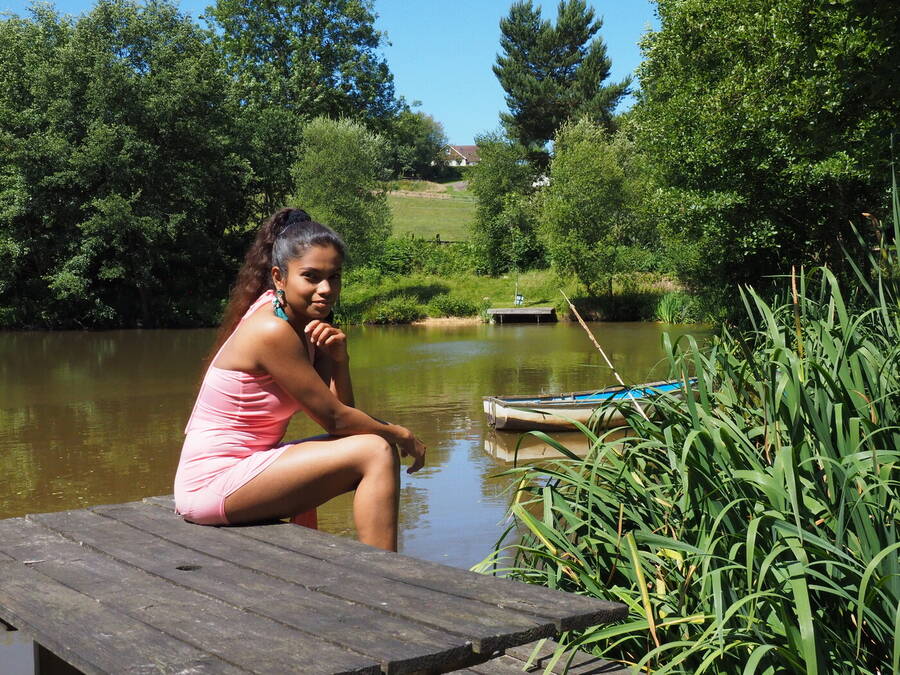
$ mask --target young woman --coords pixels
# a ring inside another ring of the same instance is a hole
[[[239,273],[219,333],[218,348],[208,368],[189,422],[175,481],[176,509],[188,520],[203,524],[236,524],[274,518],[297,516],[294,521],[315,526],[315,507],[344,492],[355,490],[353,509],[359,539],[366,544],[396,551],[398,510],[399,462],[395,448],[413,460],[408,472],[415,472],[424,465],[425,447],[407,428],[378,421],[354,407],[345,333],[327,323],[340,292],[344,245],[334,231],[314,221],[301,209],[281,209],[262,225]],[[301,409],[323,428],[328,435],[289,444],[279,444],[292,415]]]

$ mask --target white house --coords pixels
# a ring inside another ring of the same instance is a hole
[[[443,158],[448,166],[468,166],[477,164],[479,160],[478,145],[445,145],[442,150]]]

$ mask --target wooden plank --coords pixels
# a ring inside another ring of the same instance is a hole
[[[455,634],[469,641],[476,652],[487,653],[555,634],[554,619],[503,608],[446,592],[447,588],[430,588],[380,576],[364,564],[352,567],[335,564],[347,544],[393,559],[393,565],[413,567],[427,563],[370,547],[313,530],[288,524],[280,524],[254,527],[211,528],[191,524],[149,505],[127,504],[93,508],[94,512],[138,528],[186,547],[191,547],[257,571],[276,576],[320,593],[365,605],[404,619]],[[307,555],[313,541],[325,557]],[[278,531],[273,540],[286,545],[272,545],[268,531]],[[478,576],[471,573],[461,572],[468,576]]]
[[[492,316],[495,315],[503,316],[532,315],[548,316],[555,315],[555,308],[551,307],[516,307],[512,308],[498,308],[488,309],[487,314]]]
[[[465,669],[453,671],[454,675],[520,675],[524,672],[541,672],[537,669],[524,671],[522,662],[507,656],[501,656],[497,658]]]
[[[313,557],[325,560],[330,564],[357,570],[370,575],[375,571],[385,578],[444,592],[496,606],[553,618],[558,631],[575,630],[626,619],[628,609],[622,604],[574,595],[499,577],[477,574],[427,561],[414,559],[373,548],[347,538],[338,539],[328,534],[316,531],[308,531],[301,541],[287,528],[230,528],[233,532],[265,541]],[[169,496],[148,498],[143,502],[174,512],[174,501]]]
[[[507,650],[506,654],[492,660],[452,672],[461,674],[494,675],[511,675],[524,672],[565,674],[570,675],[629,675],[632,671],[623,665],[602,659],[582,651],[576,651],[574,655],[566,654],[558,660],[547,670],[558,645],[555,641],[548,639]]]
[[[557,317],[554,308],[540,307],[536,307],[524,308],[519,307],[515,308],[500,308],[487,310],[488,315],[491,323],[524,323],[533,322],[537,323],[548,322],[552,323],[557,321]]]
[[[177,586],[69,541],[32,521],[0,521],[0,541],[5,552],[19,561],[18,569],[28,560],[41,560],[31,566],[44,575],[90,599],[97,607],[82,615],[81,608],[58,604],[54,596],[46,594],[33,596],[30,612],[46,612],[52,616],[46,625],[50,631],[56,623],[74,622],[70,636],[77,638],[77,650],[89,649],[88,643],[95,639],[94,622],[102,623],[106,615],[114,617],[124,614],[153,628],[168,640],[173,638],[202,647],[224,661],[252,672],[295,672],[300,663],[305,672],[380,672],[378,661],[300,633],[276,621],[245,611],[186,588]],[[126,659],[119,667],[107,668],[106,672],[124,672],[130,661]],[[60,645],[40,640],[45,646],[64,657],[56,648]],[[171,657],[164,650],[155,650],[161,662]],[[109,633],[118,641],[117,631]],[[175,567],[179,561],[170,561]]]
[[[86,674],[103,673],[241,673],[246,672],[171,636],[161,633],[123,613],[111,611],[99,605],[92,599],[48,578],[36,570],[17,562],[1,562],[0,567],[0,610],[28,636]]]
[[[555,314],[555,308],[551,307],[509,307],[507,308],[496,308],[488,309],[487,313],[491,315],[548,315]]]
[[[609,675],[628,675],[632,670],[619,664],[595,656],[586,652],[578,650],[573,654],[565,654],[553,665],[549,672],[561,674],[578,675],[600,674]],[[531,662],[533,668],[544,672],[560,644],[551,639],[545,639],[532,644],[524,645],[506,650],[506,656],[520,662],[520,671],[526,663]]]
[[[194,526],[171,516],[165,518],[158,535],[91,511],[76,511],[32,516],[34,520],[66,537],[76,539],[83,545],[177,585],[214,597],[233,606],[271,618],[308,634],[377,659],[383,671],[389,673],[410,672],[441,667],[445,664],[462,663],[473,652],[464,638],[355,603],[313,591],[282,578],[278,572],[285,567],[299,567],[313,584],[318,577],[296,556],[279,549],[277,559],[270,558],[254,543],[250,549],[241,550],[248,540],[226,537],[217,529]],[[173,530],[181,530],[183,542],[197,548],[189,549],[166,538]],[[130,513],[133,509],[112,507],[100,510],[104,513]],[[252,570],[238,565],[241,560],[250,561],[256,566]],[[143,506],[156,516],[158,510]],[[362,587],[361,593],[370,592],[370,588]]]
[[[374,572],[386,579],[480,602],[486,606],[551,619],[557,632],[581,629],[627,618],[627,608],[621,604],[561,592],[512,580],[484,575],[379,550],[350,539],[340,539],[319,531],[305,530],[301,537],[286,526],[259,528],[229,528],[229,532],[263,541],[298,553],[325,561],[330,566],[337,566],[371,576]],[[532,638],[548,637],[549,633]]]
[[[72,589],[41,573],[42,563],[25,564],[5,557],[0,563],[0,614],[25,634],[86,674],[103,673],[225,673],[229,675],[245,672],[205,651],[151,627],[120,611],[102,606],[89,596]],[[13,519],[14,524],[26,525],[23,519]],[[4,536],[2,540],[5,547],[11,542]]]

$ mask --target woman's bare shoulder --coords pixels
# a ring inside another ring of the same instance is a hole
[[[297,350],[301,339],[289,323],[277,317],[267,308],[261,308],[240,323],[220,354],[214,365],[220,368],[250,372],[260,372],[265,370],[262,364],[266,356],[274,351],[280,354],[291,353]]]

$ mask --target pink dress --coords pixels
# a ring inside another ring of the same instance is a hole
[[[200,524],[215,525],[229,524],[223,507],[226,497],[260,473],[280,456],[289,445],[276,446],[281,440],[292,415],[300,409],[299,404],[268,375],[255,375],[241,371],[227,370],[210,365],[205,376],[192,413],[185,430],[185,437],[174,485],[176,510],[186,519]],[[241,323],[259,308],[272,300],[273,291],[268,290],[254,302],[242,318]],[[314,347],[309,344],[310,360],[314,359]]]

